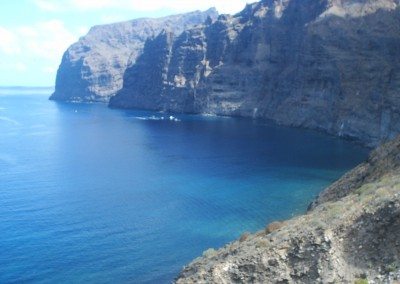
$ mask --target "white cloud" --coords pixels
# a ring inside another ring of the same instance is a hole
[[[117,6],[121,1],[106,0],[71,0],[67,1],[71,3],[68,4],[74,8],[81,10],[89,10],[109,8]],[[122,1],[123,2],[128,2],[126,1]]]
[[[3,27],[0,27],[0,52],[2,52],[8,55],[17,54],[20,52],[20,49],[17,42],[17,39],[13,32],[10,31],[10,30]]]
[[[49,74],[54,74],[60,62],[63,53],[71,44],[77,40],[78,36],[68,30],[62,21],[56,20],[47,21],[34,23],[28,26],[18,26],[11,28],[0,27],[0,58],[2,62],[2,67],[18,73],[22,73],[31,70],[35,70]]]
[[[34,28],[30,26],[21,26],[16,29],[18,34],[20,34],[22,36],[30,37],[34,37],[38,35],[38,31]]]
[[[216,7],[220,13],[235,13],[243,9],[246,3],[254,2],[257,0],[204,0],[200,1],[196,0],[149,0],[145,1],[141,0],[60,0],[56,2],[53,0],[34,0],[34,3],[41,9],[47,11],[61,11],[72,10],[85,11],[107,9],[139,11],[155,11],[165,9],[178,12],[185,12],[195,10],[204,10],[212,7]]]
[[[200,1],[196,0],[188,0],[184,1],[178,0],[169,0],[165,1],[161,0],[144,1],[138,0],[130,0],[126,2],[126,6],[133,10],[142,11],[152,11],[160,9],[167,9],[179,12],[189,11],[194,10],[205,10],[211,7],[216,7],[220,13],[234,13],[238,12],[243,9],[246,3],[254,2],[253,0],[247,1],[249,0],[204,0]]]
[[[22,63],[23,62],[18,62],[14,65],[14,69],[19,72],[24,72],[28,69],[27,68],[26,64]]]
[[[42,71],[45,73],[50,74],[54,74],[57,70],[58,69],[54,66],[46,66],[42,68]]]
[[[41,22],[36,24],[32,27],[38,32],[36,34],[32,34],[32,36],[25,39],[28,47],[33,54],[37,56],[42,58],[46,58],[52,60],[59,60],[67,47],[75,41],[78,38],[70,32],[65,26],[64,23],[58,20],[49,20],[51,21]]]
[[[82,26],[78,27],[75,31],[76,31],[75,34],[81,36],[85,35],[89,32],[90,28],[86,26]]]
[[[15,55],[19,54],[22,49],[33,56],[44,59],[59,60],[62,54],[70,44],[77,40],[77,35],[73,34],[67,29],[62,21],[56,20],[49,20],[51,21],[40,22],[27,26],[21,26],[13,28],[6,28],[0,27],[0,51],[6,54]]]
[[[126,20],[126,16],[124,15],[113,14],[109,14],[107,15],[101,16],[100,21],[101,24],[106,24],[120,22]]]
[[[58,2],[46,0],[33,0],[34,3],[42,10],[52,12],[56,12],[61,11],[63,10],[63,6]]]

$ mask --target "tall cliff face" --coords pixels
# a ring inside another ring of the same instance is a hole
[[[157,35],[165,28],[171,28],[178,34],[189,28],[204,23],[208,17],[215,19],[218,15],[217,11],[213,8],[203,12],[197,11],[195,12],[155,19],[140,19],[119,23],[93,27],[86,36],[82,37],[78,42],[74,44],[65,52],[57,74],[55,91],[51,98],[55,100],[78,101],[97,101],[108,102],[109,98],[122,88],[123,75],[127,67],[135,63],[136,59],[141,53],[146,40]]]
[[[305,215],[283,222],[275,222],[267,226],[264,230],[252,235],[248,234],[218,250],[210,249],[182,270],[175,282],[180,283],[397,283],[400,279],[400,243],[398,239],[400,232],[400,137],[395,140],[376,149],[367,161],[349,173],[321,194],[311,210]]]
[[[148,54],[158,52],[152,49],[150,41],[138,61],[141,64],[133,65],[126,70],[124,87],[110,103],[111,107],[140,108],[159,110],[259,117],[271,119],[281,124],[317,129],[336,135],[358,139],[367,144],[374,145],[400,132],[400,48],[400,15],[399,0],[265,0],[248,6],[240,13],[234,16],[222,15],[215,21],[209,21],[180,35],[170,35],[170,39],[161,50],[166,50],[158,67],[161,78],[152,77],[152,82],[157,82],[158,87],[136,87],[143,82],[136,75],[150,73],[154,65],[147,61]]]

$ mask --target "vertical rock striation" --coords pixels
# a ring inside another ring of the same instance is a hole
[[[92,102],[93,101],[108,102],[109,98],[114,95],[122,86],[123,75],[127,67],[135,63],[137,57],[141,54],[144,44],[148,38],[156,36],[165,28],[171,28],[178,34],[191,27],[202,23],[209,17],[213,19],[217,17],[218,12],[213,8],[203,12],[199,11],[178,15],[155,19],[144,18],[131,21],[93,27],[86,36],[82,37],[78,42],[74,44],[65,52],[57,74],[55,91],[50,99],[56,100]]]
[[[375,145],[380,141],[392,138],[400,131],[400,48],[400,15],[399,0],[265,0],[247,6],[242,12],[234,16],[222,15],[215,21],[210,19],[200,26],[187,30],[182,34],[169,35],[170,40],[164,42],[165,48],[159,47],[161,58],[158,74],[148,70],[154,67],[147,59],[156,53],[150,41],[160,41],[160,39],[150,39],[137,63],[126,70],[124,87],[110,103],[111,107],[142,108],[180,112],[209,113],[224,115],[236,115],[271,119],[281,124],[322,130],[335,135],[357,139],[369,145]],[[149,74],[158,87],[146,85],[136,76],[140,74]],[[172,32],[166,28],[166,33]]]

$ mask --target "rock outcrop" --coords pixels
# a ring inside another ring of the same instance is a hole
[[[217,11],[213,8],[203,12],[199,11],[156,19],[146,18],[124,22],[93,27],[86,36],[82,37],[79,41],[71,46],[65,53],[57,73],[55,92],[50,98],[54,100],[58,100],[84,102],[91,102],[95,101],[108,102],[110,97],[116,94],[116,92],[122,88],[122,83],[123,75],[127,67],[135,63],[137,57],[141,54],[144,44],[147,39],[158,35],[163,29],[168,28],[172,29],[177,34],[198,24],[202,24],[208,18],[215,19],[218,15]]]
[[[176,281],[178,283],[397,283],[400,279],[400,199],[400,137],[394,141],[382,146],[373,152],[368,161],[346,175],[334,185],[321,194],[317,204],[306,214],[285,222],[275,222],[262,231],[252,235],[243,235],[240,240],[229,244],[217,251],[211,249],[183,269]]]
[[[280,124],[321,130],[331,134],[355,139],[372,146],[395,136],[400,130],[400,15],[399,0],[265,0],[248,6],[236,16],[222,15],[215,21],[209,20],[200,26],[187,30],[182,34],[173,34],[169,28],[156,38],[148,41],[142,55],[125,73],[124,86],[110,102],[110,107],[141,108],[179,112],[202,113],[256,117],[271,119]],[[155,65],[154,56],[160,60]]]

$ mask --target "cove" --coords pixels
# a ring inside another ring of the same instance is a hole
[[[323,189],[366,158],[368,150],[352,143],[312,131],[280,127],[267,122],[246,119],[189,115],[173,115],[155,112],[116,110],[97,104],[72,104],[47,101],[48,93],[39,93],[34,90],[21,92],[17,91],[0,92],[0,278],[0,282],[105,283],[170,283],[183,266],[209,248],[217,248],[237,238],[246,231],[253,232],[262,229],[271,221],[286,219],[305,211],[310,201]]]

